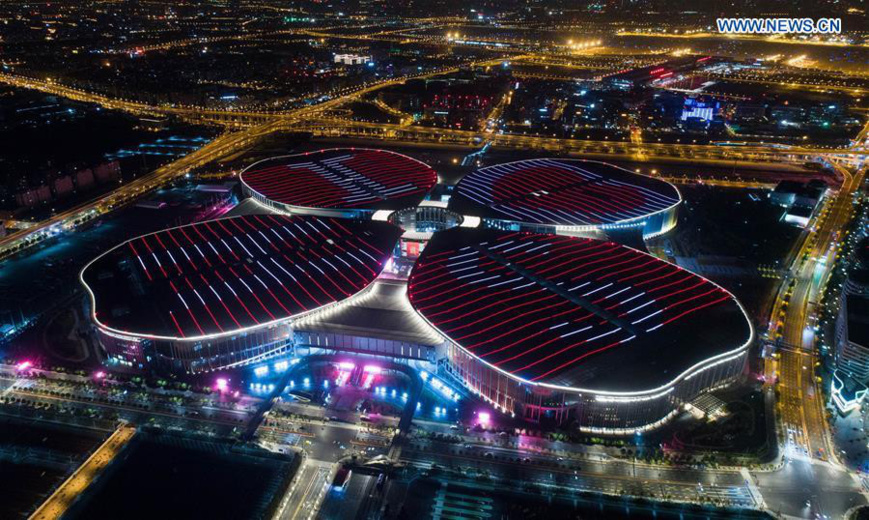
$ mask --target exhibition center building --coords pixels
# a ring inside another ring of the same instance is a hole
[[[79,275],[89,297],[89,312],[110,367],[161,373],[195,374],[251,365],[286,356],[334,354],[384,358],[441,376],[503,413],[532,420],[577,421],[583,431],[625,435],[663,425],[699,395],[735,381],[742,375],[755,332],[740,303],[721,286],[614,238],[613,231],[626,229],[642,239],[665,233],[674,226],[681,195],[672,185],[601,162],[544,158],[487,166],[469,173],[453,186],[439,186],[436,170],[414,158],[384,150],[338,148],[269,159],[252,164],[240,174],[241,192],[248,197],[225,217],[172,228],[130,239],[99,255]]]

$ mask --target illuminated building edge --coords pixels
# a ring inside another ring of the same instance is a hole
[[[177,373],[201,373],[247,365],[291,352],[296,344],[294,325],[301,320],[332,311],[342,306],[351,304],[367,294],[372,289],[373,283],[348,298],[302,313],[264,324],[218,335],[187,339],[178,338],[174,339],[158,338],[132,334],[120,334],[97,323],[100,344],[106,352],[109,363],[122,365],[136,369],[151,367]]]
[[[845,415],[854,410],[859,409],[869,391],[865,385],[859,384],[849,392],[842,375],[839,370],[834,370],[831,384],[831,399],[841,414]]]
[[[526,420],[537,421],[545,414],[552,412],[561,423],[571,414],[578,421],[580,431],[587,433],[613,435],[629,435],[652,430],[664,425],[677,414],[682,407],[702,394],[729,385],[738,379],[744,370],[748,352],[755,339],[754,327],[742,304],[728,291],[714,282],[703,279],[727,293],[738,306],[749,326],[749,338],[736,349],[721,353],[699,362],[685,370],[667,384],[647,390],[628,392],[597,390],[531,382],[482,360],[452,340],[417,310],[418,315],[431,327],[447,340],[447,348],[443,370],[471,392],[503,413],[514,415],[520,412]]]
[[[243,169],[239,174],[239,180],[243,194],[249,197],[261,206],[278,214],[291,215],[308,215],[326,217],[353,219],[371,218],[378,210],[361,208],[357,209],[336,207],[332,208],[325,208],[294,205],[273,200],[254,189],[244,180],[244,174],[263,163],[296,157],[342,150],[355,151],[366,151],[385,152],[422,165],[427,168],[431,168],[428,164],[401,153],[382,149],[353,147],[347,148],[338,147],[315,150],[315,151],[269,157],[255,162]]]
[[[165,369],[172,372],[195,373],[205,372],[249,364],[280,355],[292,350],[294,344],[293,325],[297,322],[335,309],[346,304],[353,303],[368,293],[373,286],[374,280],[355,294],[308,311],[268,322],[219,333],[187,338],[150,335],[114,329],[103,324],[96,317],[96,296],[84,279],[84,273],[91,265],[116,249],[124,246],[129,240],[106,251],[89,262],[79,273],[79,279],[89,295],[90,309],[90,318],[96,326],[99,341],[106,353],[108,363],[135,369],[150,367]]]
[[[678,221],[677,214],[681,200],[675,204],[659,211],[638,217],[605,224],[599,224],[576,226],[532,223],[528,222],[497,218],[482,218],[485,227],[508,231],[525,231],[529,232],[602,239],[606,237],[606,232],[631,229],[641,229],[643,239],[648,240],[667,233],[675,227]]]
[[[639,176],[646,177],[667,185],[675,192],[677,199],[672,205],[662,209],[636,217],[599,224],[573,225],[550,223],[542,223],[498,217],[486,217],[482,219],[486,227],[514,231],[523,231],[592,238],[604,238],[608,230],[620,230],[636,228],[641,229],[643,239],[648,240],[664,234],[676,227],[678,207],[683,203],[682,194],[674,184],[649,175],[638,173],[604,161],[572,159],[557,159],[563,161],[595,163],[622,171],[632,176]],[[496,166],[504,166],[516,163],[526,162],[528,160],[520,160],[506,163],[501,163]]]

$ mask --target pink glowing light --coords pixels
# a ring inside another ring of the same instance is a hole
[[[374,374],[380,374],[382,370],[381,367],[374,365],[366,365],[363,370],[367,373]]]
[[[28,361],[23,361],[19,363],[18,363],[16,367],[16,370],[21,371],[27,370],[33,366],[32,362]]]
[[[94,376],[97,379],[102,379],[106,377],[106,373],[103,371],[99,371],[95,373]]]
[[[346,370],[351,370],[355,368],[355,364],[351,362],[346,362],[346,361],[338,364],[339,368]]]
[[[487,424],[489,423],[491,418],[490,413],[486,412],[479,412],[478,415],[478,419],[480,424]]]
[[[227,379],[223,378],[218,378],[216,381],[216,389],[220,392],[225,392],[228,388],[228,383]]]

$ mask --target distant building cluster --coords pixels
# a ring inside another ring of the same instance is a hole
[[[414,115],[421,125],[468,130],[481,129],[485,123],[485,119],[508,91],[509,79],[507,72],[497,69],[489,72],[479,71],[463,71],[449,78],[439,78],[428,80],[413,80],[400,87],[379,93],[378,99],[395,109]]]
[[[334,63],[338,64],[347,65],[365,65],[369,63],[373,63],[370,55],[339,54],[338,54],[334,55]]]
[[[603,77],[604,84],[618,89],[627,90],[650,86],[655,86],[677,80],[682,74],[694,71],[701,67],[707,67],[718,62],[720,58],[706,56],[700,57],[691,56],[670,60],[663,63],[622,71]]]

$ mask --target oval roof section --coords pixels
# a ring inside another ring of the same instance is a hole
[[[221,219],[168,229],[134,238],[108,251],[87,265],[81,273],[81,280],[91,294],[94,320],[105,330],[132,336],[176,340],[192,340],[227,335],[264,326],[306,313],[350,297],[366,288],[381,272],[401,233],[399,228],[384,222],[349,220],[302,216],[255,215]]]
[[[597,226],[635,220],[670,209],[681,201],[679,191],[667,182],[637,174],[613,165],[592,161],[560,159],[531,159],[481,168],[464,177],[456,186],[455,195],[450,202],[451,209],[480,216],[534,224],[564,226]]]
[[[458,228],[438,233],[423,252],[410,277],[408,293],[413,307],[440,332],[483,362],[524,381],[593,392],[647,392],[686,376],[711,359],[742,351],[753,337],[753,330],[741,306],[731,294],[706,279],[647,254],[610,242],[566,236]]]
[[[297,208],[373,210],[388,209],[400,209],[418,204],[437,182],[437,174],[430,166],[402,154],[383,150],[340,148],[269,159],[254,164],[241,174],[241,181],[252,191],[271,202]]]

